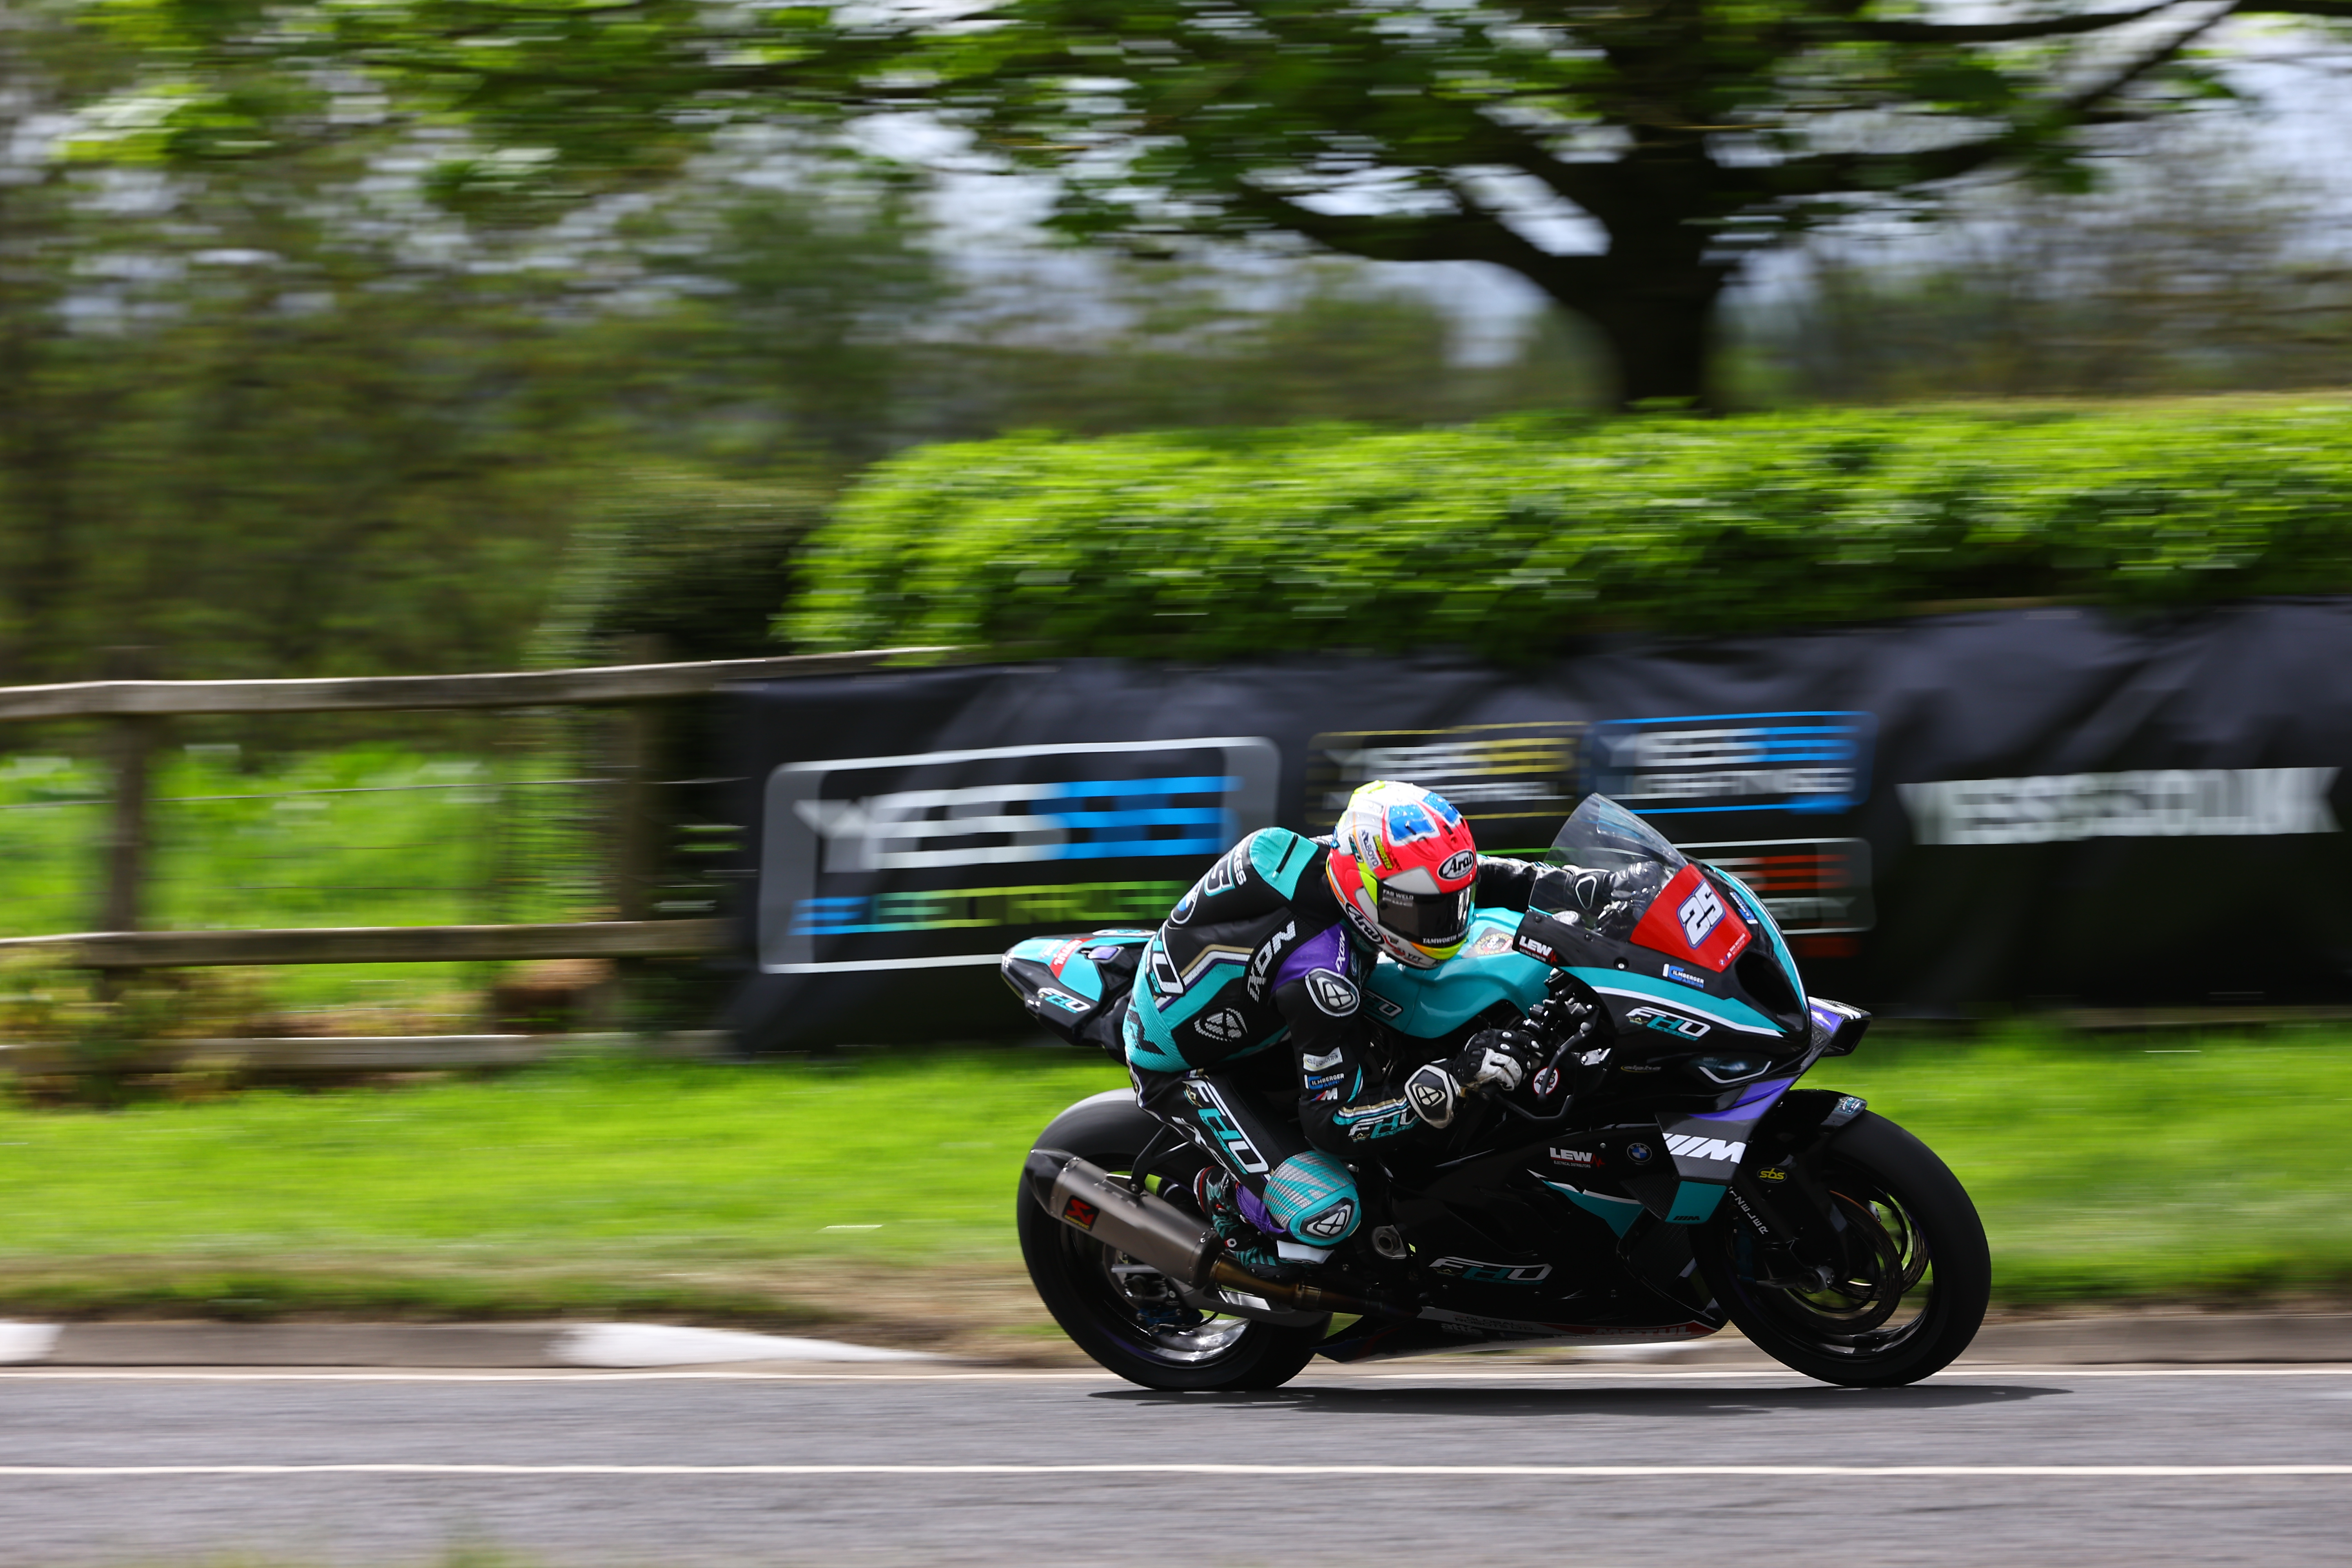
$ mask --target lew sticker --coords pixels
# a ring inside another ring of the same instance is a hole
[[[1725,909],[1711,886],[1703,880],[1679,908],[1677,914],[1687,942],[1694,950],[1701,945],[1723,918]]]
[[[1553,1147],[1549,1150],[1549,1156],[1555,1163],[1587,1169],[1599,1167],[1602,1163],[1599,1155],[1591,1151],[1564,1147]]]
[[[1358,1010],[1360,997],[1355,986],[1336,972],[1317,968],[1309,972],[1305,982],[1309,996],[1318,1009],[1327,1015],[1337,1017],[1351,1016]]]

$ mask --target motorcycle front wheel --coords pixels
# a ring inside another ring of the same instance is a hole
[[[1918,1381],[1945,1367],[1966,1349],[1980,1325],[1990,1295],[1990,1262],[1982,1225],[1962,1184],[1932,1150],[1891,1121],[1865,1111],[1807,1160],[1832,1208],[1828,1226],[1840,1239],[1840,1257],[1823,1260],[1814,1279],[1787,1279],[1789,1264],[1769,1259],[1761,1237],[1728,1201],[1692,1237],[1704,1277],[1732,1321],[1758,1347],[1792,1369],[1825,1382],[1852,1386],[1896,1386]]]
[[[1279,1387],[1304,1368],[1326,1333],[1328,1319],[1297,1327],[1202,1311],[1182,1301],[1167,1276],[1050,1215],[1024,1189],[1017,1197],[1017,1233],[1032,1282],[1053,1317],[1078,1347],[1107,1370],[1147,1388],[1174,1391],[1259,1390]],[[1127,1096],[1123,1106],[1108,1095],[1072,1109],[1050,1127],[1040,1144],[1071,1152],[1114,1174],[1127,1173],[1155,1124]]]

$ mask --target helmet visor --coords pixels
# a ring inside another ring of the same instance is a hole
[[[1465,888],[1455,891],[1422,894],[1402,891],[1383,884],[1377,890],[1378,920],[1384,930],[1423,947],[1442,948],[1458,945],[1465,937],[1473,904],[1474,888]]]

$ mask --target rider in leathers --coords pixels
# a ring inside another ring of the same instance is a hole
[[[1534,1036],[1525,1030],[1485,1031],[1451,1060],[1423,1066],[1397,1086],[1377,1079],[1367,1059],[1362,979],[1381,952],[1416,968],[1433,967],[1459,952],[1474,906],[1524,910],[1542,866],[1477,854],[1467,824],[1444,798],[1410,784],[1379,781],[1357,790],[1329,838],[1309,838],[1279,827],[1255,832],[1223,857],[1179,902],[1149,942],[1121,1032],[1141,1104],[1216,1154],[1222,1167],[1204,1172],[1193,1193],[1240,1262],[1266,1270],[1318,1264],[1358,1230],[1363,1205],[1346,1161],[1381,1143],[1448,1125],[1462,1095],[1515,1089],[1536,1062]],[[1271,1067],[1261,1053],[1285,1052],[1297,1086],[1297,1125],[1267,1111],[1244,1085]]]

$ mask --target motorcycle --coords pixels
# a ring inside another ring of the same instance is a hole
[[[1130,1090],[1111,1090],[1072,1105],[1042,1131],[1025,1163],[1016,1213],[1023,1256],[1039,1296],[1071,1339],[1108,1371],[1157,1390],[1278,1387],[1318,1355],[1341,1363],[1499,1345],[1601,1345],[1694,1341],[1734,1324],[1757,1346],[1800,1373],[1850,1386],[1905,1385],[1941,1370],[1971,1342],[1990,1298],[1990,1265],[1983,1228],[1965,1189],[1932,1150],[1855,1096],[1795,1085],[1815,1064],[1853,1052],[1871,1021],[1864,1010],[1807,994],[1782,932],[1756,892],[1721,867],[1690,860],[1630,810],[1592,795],[1562,826],[1527,912],[1478,910],[1457,956],[1423,971],[1380,959],[1365,980],[1373,1056],[1393,1082],[1458,1050],[1477,1030],[1514,1026],[1540,1038],[1545,1062],[1517,1091],[1467,1099],[1447,1129],[1350,1154],[1367,1212],[1349,1250],[1286,1279],[1243,1268],[1192,1202],[1192,1178],[1215,1153],[1143,1111]],[[1124,929],[1019,942],[1000,970],[1036,1019],[1066,1039],[1100,1046],[1125,1065],[1117,1028],[1149,931]],[[1280,1073],[1258,1086],[1269,1107],[1296,1107],[1286,1052],[1276,1050]],[[1246,1062],[1217,1069],[1227,1089]]]

